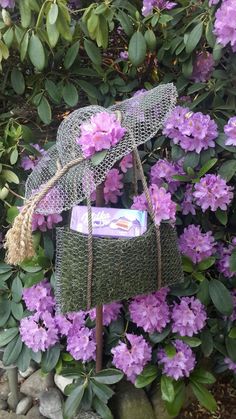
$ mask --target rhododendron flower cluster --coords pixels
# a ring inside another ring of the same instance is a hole
[[[233,191],[232,193],[233,188],[227,185],[225,180],[218,175],[208,174],[201,178],[199,182],[195,184],[193,195],[195,199],[196,204],[201,207],[201,208],[204,213],[207,209],[211,209],[211,211],[215,211],[219,208],[222,210],[226,210],[228,205],[230,204],[233,198]]]
[[[187,336],[191,337],[195,334],[202,330],[206,323],[207,316],[205,308],[203,304],[197,298],[191,297],[182,297],[179,304],[175,303],[172,312],[172,316],[171,318],[173,322],[172,327],[172,332],[177,333],[181,336]]]
[[[5,8],[14,8],[15,6],[15,0],[0,0],[0,7]]]
[[[105,202],[106,204],[111,203],[117,203],[118,201],[118,197],[122,195],[123,184],[122,180],[124,175],[120,173],[118,169],[114,168],[109,171],[106,177],[106,179],[104,183],[104,188],[103,190]]]
[[[55,306],[55,301],[50,284],[48,283],[46,279],[39,283],[23,290],[23,294],[22,296],[28,310],[32,311],[36,311],[39,313],[46,312],[44,311],[52,312]]]
[[[145,17],[146,16],[152,12],[154,8],[161,9],[159,10],[163,10],[165,9],[170,10],[176,6],[177,4],[177,3],[165,0],[143,0],[143,4],[142,13]]]
[[[224,131],[225,133],[227,138],[225,142],[226,145],[232,146],[236,146],[236,116],[232,117],[231,117],[226,125],[225,124]]]
[[[184,173],[182,167],[179,163],[170,162],[166,160],[162,159],[161,159],[151,167],[150,176],[150,180],[152,184],[156,184],[158,186],[163,186],[163,182],[166,182],[168,185],[168,189],[172,194],[176,191],[180,184],[180,182],[173,179],[173,176],[178,175],[183,175]]]
[[[132,168],[133,166],[133,158],[131,153],[129,154],[122,158],[122,159],[119,164],[119,166],[122,172],[125,173],[129,170],[128,169]]]
[[[26,317],[21,320],[19,329],[22,341],[30,348],[35,352],[37,352],[41,350],[44,351],[51,347],[59,340],[57,326],[54,318],[50,312],[46,311],[41,313],[37,312],[33,316]]]
[[[113,303],[103,305],[103,324],[104,326],[108,326],[111,322],[117,320],[122,308],[122,304],[118,302],[111,302]],[[95,320],[96,318],[96,309],[92,309],[89,313],[89,318],[90,316],[91,320]]]
[[[202,52],[197,53],[193,66],[192,79],[196,82],[205,82],[209,80],[214,69],[214,65],[215,63],[213,57],[214,56],[210,53],[205,51],[200,51]]]
[[[215,147],[215,140],[218,134],[217,130],[217,126],[215,122],[211,119],[209,115],[205,115],[200,112],[195,113],[186,108],[179,106],[177,106],[166,120],[165,125],[163,132],[168,137],[173,140],[174,144],[178,144],[183,150],[188,151],[194,151],[199,154],[202,150],[206,150],[210,147]]]
[[[214,32],[217,38],[217,42],[224,46],[230,44],[234,53],[236,50],[236,17],[235,0],[224,0],[221,5],[219,9],[217,10],[215,15]]]
[[[23,156],[21,159],[21,166],[25,171],[32,170],[35,168],[41,159],[41,157],[42,156],[46,154],[46,151],[37,144],[31,144],[32,147],[40,153],[41,156],[39,156],[33,155],[35,156]]]
[[[201,226],[196,226],[192,224],[185,228],[182,234],[179,239],[179,245],[181,253],[191,259],[194,263],[198,263],[207,258],[211,256],[215,253],[215,246],[216,244],[213,237],[212,232],[202,233],[200,227]]]
[[[88,362],[92,360],[95,360],[96,356],[95,330],[84,327],[80,328],[75,334],[73,327],[68,331],[67,342],[67,348],[68,352],[72,355],[74,359],[79,360],[83,362]]]
[[[84,157],[90,157],[97,152],[105,149],[109,149],[117,144],[123,137],[126,132],[126,129],[122,127],[120,123],[117,119],[115,115],[107,112],[101,112],[92,116],[90,120],[85,122],[81,124],[80,129],[80,137],[77,138],[77,143],[81,146]]]
[[[167,376],[176,380],[181,379],[179,378],[189,377],[191,372],[194,368],[196,362],[194,353],[191,349],[187,344],[180,340],[177,340],[172,343],[176,350],[176,354],[174,356],[170,357],[167,355],[164,349],[160,349],[157,356],[159,363],[163,368],[163,373],[167,375]]]
[[[184,196],[184,197],[181,203],[182,214],[185,215],[190,214],[195,215],[196,213],[196,208],[194,204],[194,202],[193,189],[191,185],[187,185],[185,189]]]
[[[151,199],[153,209],[155,217],[155,223],[160,226],[161,221],[168,220],[175,222],[176,205],[171,198],[171,194],[164,189],[166,188],[160,187],[160,188],[156,185],[152,185],[149,187],[149,191]],[[141,195],[134,197],[133,202],[132,209],[143,210],[148,210],[148,205],[146,200],[145,193],[142,193]]]
[[[129,305],[129,309],[131,320],[139,327],[143,327],[144,331],[149,333],[160,332],[166,327],[170,320],[170,311],[166,298],[168,292],[168,288],[162,288],[162,289],[154,293],[148,295],[136,297]]]
[[[115,367],[123,371],[126,375],[128,380],[134,383],[136,378],[142,371],[145,366],[151,359],[151,348],[142,336],[138,336],[133,334],[126,333],[126,338],[129,343],[120,342],[116,347],[112,348],[111,352],[113,355],[113,363]]]
[[[223,274],[226,278],[231,278],[236,274],[230,270],[230,258],[233,250],[235,249],[236,243],[232,241],[232,244],[227,245],[229,246],[224,246],[221,242],[218,246],[218,250],[219,258],[217,262],[217,267],[219,272]]]
[[[49,229],[53,229],[55,225],[61,222],[63,218],[62,217],[60,214],[51,214],[47,216],[40,214],[36,214],[36,212],[33,216],[32,221],[32,231],[40,230],[40,231],[44,232],[48,230]]]

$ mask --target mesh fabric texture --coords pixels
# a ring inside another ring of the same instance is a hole
[[[131,239],[93,238],[93,259],[92,298],[92,307],[102,304],[129,298],[138,295],[149,293],[157,290],[157,251],[155,225],[151,224],[146,233],[141,236]],[[87,243],[87,236],[73,231],[66,227],[57,228],[56,292],[56,298],[59,312],[65,313],[87,309],[87,280],[88,276],[87,269],[88,248]],[[175,230],[171,225],[163,223],[160,228],[161,236],[162,260],[162,286],[170,285],[174,283],[182,281],[183,277],[181,260],[177,244],[177,238]]]
[[[67,163],[79,157],[82,157],[82,151],[76,140],[80,135],[80,124],[87,121],[95,114],[105,111],[111,113],[117,111],[121,112],[122,119],[120,124],[128,130],[125,135],[119,143],[108,151],[103,161],[99,164],[94,166],[91,160],[88,159],[70,169],[60,180],[48,195],[40,203],[37,208],[36,212],[44,214],[60,213],[64,210],[68,210],[85,199],[91,191],[91,185],[94,191],[96,187],[104,181],[108,172],[114,165],[119,160],[130,152],[135,148],[149,140],[155,136],[162,126],[169,113],[175,105],[177,96],[176,89],[172,83],[159,86],[138,96],[132,98],[119,103],[107,109],[99,106],[90,106],[82,108],[71,113],[61,124],[58,129],[56,145],[50,148],[46,156],[44,156],[28,178],[26,184],[26,199],[28,199],[36,193],[57,172],[58,162],[62,167]]]

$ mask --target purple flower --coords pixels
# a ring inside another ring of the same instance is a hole
[[[231,146],[236,146],[236,116],[232,117],[231,117],[228,122],[226,126],[225,124],[224,131],[227,137],[225,144]]]
[[[190,213],[193,215],[197,214],[196,213],[195,206],[193,200],[194,200],[192,187],[191,185],[187,185],[185,191],[183,200],[181,203],[182,214],[185,215],[189,214]]]
[[[35,168],[41,159],[42,156],[46,154],[46,151],[37,144],[31,144],[32,147],[38,151],[41,155],[41,156],[32,155],[28,156],[23,156],[21,160],[21,166],[25,171],[32,170]]]
[[[232,252],[235,248],[235,245],[230,244],[227,246],[223,246],[223,244],[219,244],[218,249],[219,259],[217,263],[217,267],[219,272],[223,274],[226,278],[230,278],[234,276],[235,276],[235,272],[232,272],[230,268],[230,259]]]
[[[47,216],[45,216],[41,214],[36,214],[36,212],[33,216],[32,221],[32,231],[40,230],[40,231],[44,232],[50,229],[54,228],[55,225],[62,221],[63,217],[59,214],[51,214]]]
[[[198,263],[207,258],[211,256],[215,253],[215,246],[216,244],[213,237],[212,232],[202,233],[200,227],[192,224],[185,228],[182,234],[179,239],[179,246],[181,253],[191,259],[194,263]]]
[[[176,205],[171,199],[171,194],[162,187],[158,188],[158,186],[153,184],[149,187],[149,191],[152,203],[154,213],[155,217],[155,221],[157,225],[160,225],[161,221],[168,220],[175,222]],[[134,198],[133,202],[132,209],[143,210],[148,210],[148,205],[146,201],[145,195],[144,193],[139,196]]]
[[[202,51],[197,53],[193,66],[193,72],[191,78],[196,82],[205,82],[209,80],[214,69],[214,65],[215,63],[212,54],[206,51]]]
[[[77,139],[77,143],[81,146],[83,153],[85,157],[90,157],[97,152],[105,149],[109,149],[117,144],[123,137],[127,130],[121,126],[115,115],[107,112],[102,112],[96,114],[92,116],[90,120],[85,122],[81,124],[80,128],[81,134]]]
[[[166,327],[170,320],[170,312],[169,307],[166,301],[166,297],[168,292],[168,288],[163,288],[156,292],[149,295],[136,297],[129,305],[129,309],[131,320],[139,327],[143,327],[144,331],[149,333],[160,332]]]
[[[35,352],[41,351],[45,351],[52,346],[59,340],[57,327],[55,321],[50,312],[44,312],[42,313],[36,313],[32,316],[26,317],[21,320],[19,329],[22,341],[30,348]]]
[[[119,166],[122,172],[125,173],[127,172],[127,170],[133,167],[133,158],[131,153],[127,155],[120,161]]]
[[[163,373],[169,377],[175,380],[189,376],[191,372],[194,368],[196,360],[195,361],[195,356],[191,349],[187,344],[180,340],[176,340],[173,344],[176,350],[176,354],[172,357],[169,357],[166,353],[164,349],[159,350],[157,355],[159,363],[163,365]]]
[[[177,5],[177,3],[168,1],[166,0],[143,0],[143,5],[142,12],[143,16],[146,16],[150,14],[153,10],[155,8],[162,10],[169,10],[173,8]]]
[[[177,106],[166,120],[165,125],[163,132],[168,137],[173,140],[174,144],[178,144],[183,150],[188,151],[194,151],[199,154],[202,150],[206,150],[210,147],[215,147],[215,139],[218,135],[216,123],[211,119],[209,115],[205,115],[200,112],[195,113],[186,108],[179,106]]]
[[[73,328],[69,330],[67,338],[67,351],[72,355],[74,359],[84,362],[88,362],[92,360],[95,360],[96,356],[96,348],[95,335],[94,331],[86,327],[81,327],[76,334]]]
[[[67,315],[60,315],[60,314],[55,316],[55,321],[58,331],[58,333],[62,336],[67,336],[72,326],[72,322],[67,318]]]
[[[234,53],[236,50],[236,15],[235,0],[224,0],[221,5],[216,12],[215,17],[216,17],[214,27],[214,32],[217,38],[217,42],[224,46],[226,46],[229,42]]]
[[[173,176],[178,175],[183,175],[184,173],[182,168],[180,164],[178,163],[170,162],[164,159],[159,159],[152,167],[150,173],[150,179],[152,184],[156,184],[158,186],[163,186],[163,182],[166,182],[168,185],[168,189],[172,194],[176,191],[180,184],[180,182],[173,179]]]
[[[118,302],[111,302],[113,303],[103,305],[103,324],[104,326],[108,326],[111,322],[117,320],[118,317],[120,313],[122,306],[122,304]],[[96,309],[92,309],[89,313],[91,320],[95,320],[96,318]]]
[[[236,363],[231,360],[230,358],[226,357],[224,360],[224,362],[227,366],[229,370],[233,371],[234,374],[236,374]]]
[[[0,0],[0,6],[3,8],[14,8],[15,6],[15,0]]]
[[[205,325],[207,317],[206,311],[202,303],[197,298],[191,297],[182,297],[180,303],[174,305],[172,313],[172,322],[173,320],[172,331],[174,333],[178,332],[180,336],[187,336],[191,337],[195,334],[202,330]]]
[[[218,175],[208,174],[201,178],[199,182],[195,184],[193,195],[195,199],[197,205],[201,207],[202,211],[205,212],[209,207],[212,211],[216,211],[219,207],[222,210],[226,210],[228,205],[229,205],[233,198],[232,187],[227,185],[225,180]]]
[[[50,312],[54,309],[55,305],[55,300],[52,294],[52,291],[50,283],[45,279],[39,283],[23,290],[23,299],[25,303],[28,310],[33,311],[37,311],[39,314],[45,312],[45,311]]]
[[[109,171],[107,175],[106,179],[104,183],[104,196],[105,202],[106,204],[111,203],[117,203],[118,201],[118,197],[122,195],[123,182],[122,184],[123,175],[119,172],[119,170],[114,168]]]
[[[121,51],[119,55],[121,59],[126,60],[128,60],[129,56],[128,51]]]
[[[142,336],[138,336],[133,334],[126,333],[127,344],[123,342],[119,342],[118,346],[112,348],[111,352],[113,355],[113,363],[115,367],[123,371],[126,375],[128,380],[134,383],[136,378],[142,371],[145,366],[151,359],[151,348]]]

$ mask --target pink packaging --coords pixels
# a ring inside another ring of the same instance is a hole
[[[118,238],[119,237],[130,238],[139,236],[146,232],[147,228],[147,211],[142,211],[126,209],[106,208],[92,207],[93,234],[94,236]],[[87,206],[76,206],[72,209],[70,226],[71,230],[86,234],[88,234],[88,225]]]

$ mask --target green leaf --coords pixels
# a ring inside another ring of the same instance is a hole
[[[199,164],[200,158],[200,154],[198,154],[194,152],[188,152],[185,157],[183,166],[185,171],[186,171],[188,167],[193,168],[194,168]]]
[[[185,78],[189,78],[192,74],[193,70],[193,66],[192,57],[191,55],[190,58],[184,62],[183,61],[182,68],[183,75]],[[194,104],[196,101],[197,100],[194,100]]]
[[[25,345],[23,345],[23,347],[19,356],[16,362],[17,366],[19,369],[19,370],[23,372],[27,370],[30,364],[31,358],[31,352],[32,352],[30,348],[29,348]]]
[[[91,157],[91,159],[90,159],[94,166],[97,166],[98,165],[103,161],[107,154],[108,150],[104,150],[100,152],[98,152]]]
[[[73,390],[66,400],[64,407],[64,413],[65,417],[72,418],[75,416],[79,407],[84,394],[85,389],[85,385],[84,384],[80,384]]]
[[[105,369],[95,374],[97,375],[93,377],[95,381],[99,382],[100,383],[109,385],[114,384],[118,382],[123,378],[123,374],[120,370],[114,369]]]
[[[21,301],[22,295],[22,283],[19,277],[17,276],[13,281],[11,286],[12,296],[13,300],[17,303]]]
[[[186,45],[186,51],[189,55],[195,49],[200,40],[202,36],[203,28],[203,23],[201,22],[197,24],[190,33],[187,40]]]
[[[0,303],[0,327],[4,327],[10,315],[11,311],[11,305],[9,300],[1,300]]]
[[[99,95],[99,93],[96,87],[90,83],[87,82],[83,80],[78,80],[77,82],[80,87],[84,90],[87,95],[92,97],[93,98],[98,99]]]
[[[74,107],[78,102],[79,97],[78,94],[76,87],[71,83],[67,83],[64,87],[62,92],[63,98],[67,105]]]
[[[230,256],[230,269],[232,272],[236,272],[236,248],[234,249],[233,250]]]
[[[207,270],[208,269],[212,266],[213,266],[215,262],[215,258],[214,257],[210,257],[197,264],[197,268],[201,271]]]
[[[13,150],[10,156],[10,163],[13,165],[17,162],[19,154],[17,148],[13,149]]]
[[[104,403],[107,404],[108,400],[115,394],[113,390],[106,385],[104,384],[99,383],[94,380],[94,378],[91,378],[91,382],[93,391],[99,399],[100,400]]]
[[[36,284],[40,282],[44,277],[44,272],[42,269],[41,271],[34,273],[28,273],[23,277],[24,284],[26,288]]]
[[[92,41],[85,39],[84,40],[84,47],[86,52],[88,56],[94,64],[100,66],[102,62],[102,57],[101,52],[97,46]]]
[[[65,69],[69,69],[71,67],[75,60],[78,55],[80,46],[80,41],[77,41],[67,50],[64,61],[64,65]]]
[[[57,28],[56,24],[50,24],[47,19],[46,25],[47,33],[50,46],[53,48],[55,47],[58,41],[59,37],[59,32]]]
[[[2,170],[2,172],[1,172],[3,177],[7,182],[12,183],[19,184],[19,179],[17,175],[13,172],[10,170]]]
[[[150,29],[148,29],[145,33],[144,35],[146,43],[150,51],[155,51],[157,45],[157,41],[154,31]]]
[[[209,281],[205,278],[200,284],[199,286],[199,290],[197,294],[197,297],[204,305],[208,305],[210,303],[209,288]]]
[[[230,330],[229,337],[235,339],[236,337],[236,327],[234,327]]]
[[[3,262],[0,262],[0,274],[6,273],[7,272],[12,271],[12,266],[7,264]]]
[[[58,86],[51,80],[47,79],[45,82],[45,88],[50,97],[56,104],[60,104],[61,98],[61,94],[60,94]]]
[[[110,410],[107,405],[102,402],[99,398],[95,397],[93,400],[93,406],[97,413],[104,419],[114,419],[114,418]]]
[[[205,386],[203,386],[203,385],[191,380],[191,385],[192,389],[200,404],[211,412],[212,412],[216,411],[217,407],[216,401],[215,400],[211,393],[209,392]]]
[[[203,330],[201,334],[201,341],[202,341],[201,345],[201,349],[205,357],[208,357],[212,354],[213,350],[213,338],[209,330],[205,329],[207,330]]]
[[[139,374],[135,381],[135,387],[138,388],[142,388],[150,384],[155,380],[158,375],[158,369],[156,366],[152,365],[147,365],[143,370],[141,374]]]
[[[218,171],[218,174],[222,177],[227,181],[231,180],[234,175],[235,175],[236,169],[236,160],[227,160],[221,165]]]
[[[174,401],[175,395],[174,387],[172,379],[164,375],[161,378],[161,391],[162,399],[170,403],[171,403]]]
[[[221,135],[220,133],[217,139],[216,138],[216,143],[222,147],[224,149],[233,153],[236,153],[236,146],[228,146],[225,144],[226,140],[226,136],[223,132]]]
[[[27,31],[24,35],[22,40],[20,44],[20,58],[22,62],[23,62],[26,56],[26,54],[28,49],[29,41],[29,32]]]
[[[21,0],[19,3],[20,12],[21,20],[21,24],[23,28],[28,28],[31,22],[31,10],[28,4],[28,1],[26,0]]]
[[[0,347],[2,347],[8,344],[19,332],[19,331],[18,327],[12,327],[14,328],[10,328],[4,331],[0,332]]]
[[[24,311],[23,309],[23,305],[21,303],[17,303],[14,301],[12,301],[11,304],[11,310],[13,315],[16,320],[21,320],[23,316]]]
[[[3,38],[4,41],[8,48],[10,48],[14,39],[14,34],[13,27],[9,27],[11,28],[8,28],[6,32],[4,33]]]
[[[45,373],[49,373],[51,371],[55,368],[60,357],[60,344],[57,344],[50,348],[43,354],[41,364],[42,371]]]
[[[52,114],[50,105],[47,99],[43,96],[38,106],[37,107],[38,114],[40,118],[46,125],[50,124],[52,118]]]
[[[3,354],[3,364],[6,366],[12,365],[18,358],[22,349],[22,346],[23,344],[20,336],[16,336],[6,347]]]
[[[218,210],[215,213],[216,217],[220,222],[222,225],[226,226],[228,221],[228,216],[227,211],[224,211],[220,209],[216,209]]]
[[[119,21],[124,31],[129,37],[132,35],[133,31],[133,27],[132,22],[128,14],[126,14],[123,10],[119,10],[119,11],[116,16],[118,21]]]
[[[202,368],[198,368],[194,370],[194,371],[191,375],[191,379],[192,379],[196,382],[202,384],[214,384],[216,381],[215,377],[209,372],[205,370]]]
[[[132,36],[130,40],[128,49],[129,57],[130,60],[133,65],[137,67],[143,63],[145,59],[146,53],[147,48],[145,39],[143,35],[140,31],[136,31]]]
[[[216,40],[215,35],[213,33],[214,29],[213,24],[211,21],[208,21],[206,27],[205,33],[206,39],[210,47],[213,48],[215,44]]]
[[[225,342],[227,351],[230,358],[233,362],[236,362],[236,339],[230,337],[226,337]]]
[[[201,177],[207,173],[217,162],[218,160],[216,158],[212,158],[214,159],[211,159],[204,164],[199,171],[198,176]]]
[[[12,72],[11,73],[11,83],[13,88],[16,93],[20,95],[24,93],[25,89],[25,81],[22,72],[17,69],[18,68],[13,68]]]
[[[232,314],[233,308],[233,304],[232,297],[230,293],[227,288],[223,285],[223,283],[218,280],[214,279],[212,279],[209,283],[209,293],[212,301],[218,311],[224,315],[230,316]]]
[[[187,337],[179,337],[177,338],[185,342],[191,347],[197,347],[201,345],[201,340],[199,338],[193,337],[189,337],[185,336]]]
[[[45,65],[45,54],[43,46],[41,42],[41,41],[36,34],[32,34],[32,35],[29,41],[29,46],[28,51],[29,57],[32,63],[38,71],[42,71],[44,69]]]
[[[185,399],[185,385],[183,381],[179,381],[179,382],[174,383],[175,397],[172,403],[170,403],[166,401],[165,404],[168,412],[171,417],[175,417],[179,414],[181,409],[183,406]]]
[[[51,25],[54,25],[56,23],[58,15],[58,7],[56,3],[52,3],[50,7],[50,9],[48,15],[48,20]]]
[[[149,335],[149,337],[152,343],[154,343],[154,344],[162,342],[169,334],[171,330],[170,327],[168,327],[161,333],[154,333]]]

